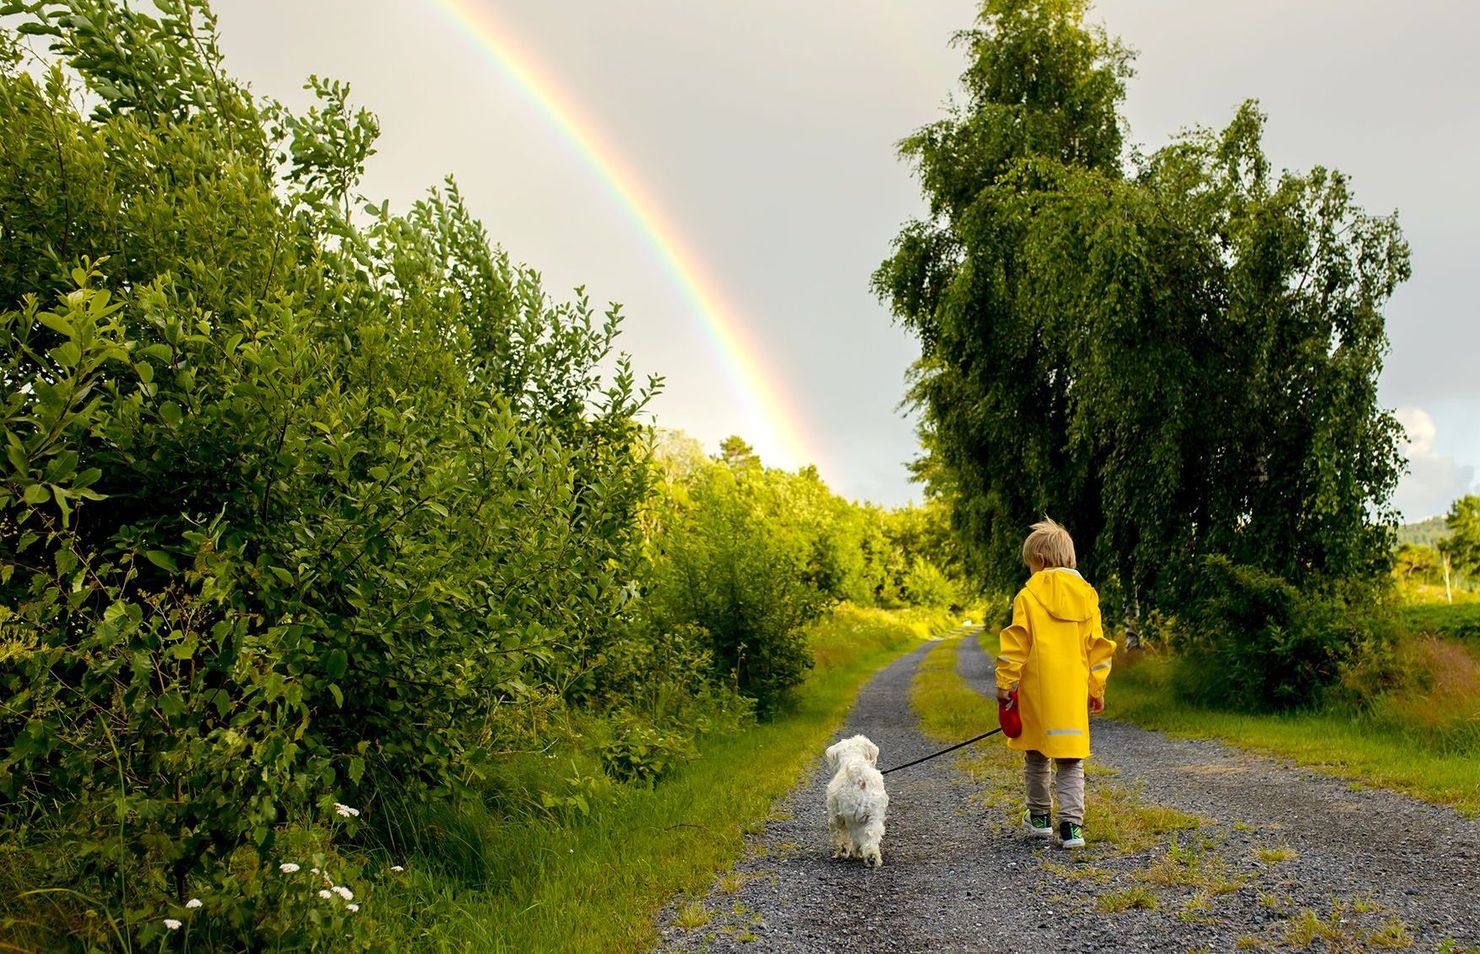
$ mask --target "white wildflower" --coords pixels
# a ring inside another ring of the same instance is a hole
[[[322,899],[328,900],[333,896],[331,892],[327,889],[319,889],[318,896]]]
[[[280,872],[287,874],[297,873],[300,869],[299,864],[288,862],[290,863],[283,863],[279,865]]]
[[[316,875],[320,874],[320,868],[314,867],[310,869],[312,873]]]
[[[342,803],[335,803],[335,812],[342,817],[357,817],[361,814],[359,810]]]
[[[358,912],[360,907],[358,903],[350,903],[345,906],[348,911],[352,913]]]
[[[183,922],[177,919],[169,918],[163,919],[163,923],[168,930],[173,931],[177,930],[181,927]]]
[[[330,889],[336,894],[346,901],[352,901],[354,896],[351,890],[344,886],[335,886]]]
[[[198,898],[191,898],[186,902],[185,907],[188,909],[197,909],[202,907],[202,901]]]
[[[405,870],[403,866],[399,865],[393,865],[389,870],[394,873],[401,873]]]

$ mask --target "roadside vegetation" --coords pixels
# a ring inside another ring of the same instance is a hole
[[[1394,649],[1390,672],[1377,684],[1363,682],[1361,672],[1352,673],[1347,684],[1330,693],[1317,705],[1281,713],[1241,712],[1205,705],[1189,698],[1180,659],[1170,652],[1141,649],[1118,654],[1106,714],[1179,735],[1216,738],[1352,780],[1353,784],[1382,786],[1455,808],[1471,816],[1480,815],[1480,648],[1473,639],[1459,640],[1421,632],[1402,635]],[[1427,616],[1461,615],[1468,607],[1425,607]]]
[[[401,949],[492,951],[626,951],[647,949],[656,942],[656,913],[677,894],[692,897],[679,914],[691,921],[708,920],[701,901],[716,875],[742,853],[744,836],[755,831],[836,732],[859,689],[882,665],[944,629],[953,617],[936,611],[862,609],[844,604],[807,629],[809,644],[817,662],[784,717],[739,733],[700,739],[696,758],[650,788],[612,788],[583,812],[558,811],[499,821],[477,806],[427,827],[403,863],[408,872],[380,894],[385,939]]]
[[[466,928],[475,935],[436,941],[486,950],[490,938],[548,939],[564,917],[569,940],[625,946],[667,893],[733,846],[738,832],[700,830],[692,798],[727,805],[738,828],[794,777],[863,677],[930,622],[907,609],[961,603],[966,590],[940,504],[890,511],[837,498],[814,471],[768,468],[736,437],[714,452],[647,424],[645,406],[660,385],[620,351],[621,309],[596,309],[581,290],[560,301],[491,241],[450,180],[402,212],[359,191],[379,128],[341,83],[310,78],[317,105],[299,114],[257,96],[225,71],[209,9],[197,2],[7,4],[0,32],[0,773],[0,937],[25,949],[366,949]],[[600,865],[619,856],[648,874],[612,884]]]

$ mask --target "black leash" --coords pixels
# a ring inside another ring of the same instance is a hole
[[[880,775],[885,775],[935,758],[974,743],[1001,732],[1001,727],[994,729],[945,749],[893,768],[882,771]]]

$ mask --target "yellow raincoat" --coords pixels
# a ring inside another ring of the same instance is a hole
[[[1033,574],[1014,600],[1012,624],[1001,631],[999,655],[996,662],[996,685],[1003,689],[1019,688],[1018,702],[1023,726],[1022,736],[1006,742],[1013,750],[1035,750],[1051,758],[1084,758],[1090,755],[1088,698],[1103,698],[1115,643],[1103,635],[1097,592],[1074,569],[1054,568]]]

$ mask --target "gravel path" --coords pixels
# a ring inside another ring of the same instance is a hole
[[[881,870],[831,859],[823,805],[828,774],[821,765],[776,807],[772,821],[751,842],[749,852],[703,899],[712,919],[691,931],[680,928],[673,908],[660,921],[665,950],[817,952],[1234,950],[1241,941],[1284,950],[1314,934],[1313,950],[1374,950],[1385,927],[1395,942],[1406,932],[1415,951],[1433,951],[1446,941],[1480,947],[1480,825],[1455,813],[1382,790],[1353,791],[1347,783],[1203,740],[1178,740],[1111,720],[1096,720],[1092,763],[1113,771],[1116,782],[1138,787],[1145,801],[1205,817],[1203,826],[1179,839],[1218,871],[1227,893],[1213,894],[1194,885],[1149,885],[1137,877],[1166,852],[1166,844],[1133,855],[1094,846],[1094,818],[1087,818],[1091,849],[1070,855],[989,822],[970,798],[975,789],[950,755],[888,777],[891,805]],[[885,669],[862,691],[839,737],[864,732],[881,747],[880,765],[898,765],[941,747],[921,736],[908,700],[911,679],[931,643]],[[990,693],[992,666],[973,635],[961,642],[957,671],[975,688]],[[1156,908],[1101,913],[1106,895],[1147,889]],[[1293,848],[1294,858],[1260,861],[1257,850]]]

